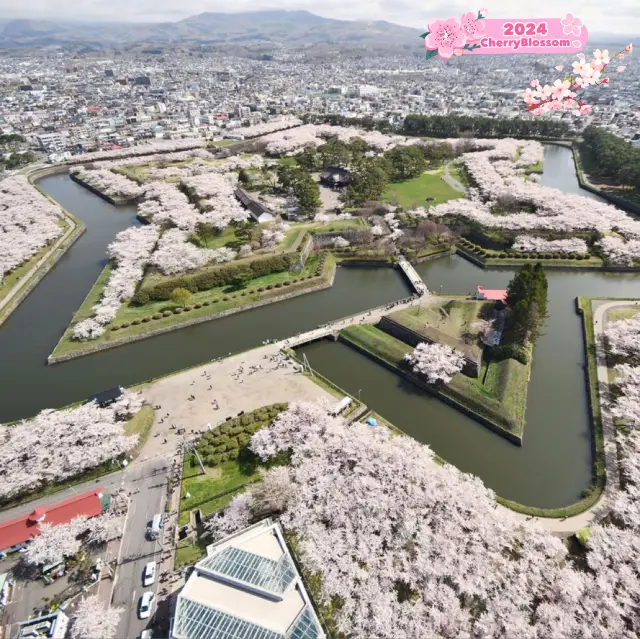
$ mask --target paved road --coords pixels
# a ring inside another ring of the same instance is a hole
[[[151,617],[142,621],[138,617],[139,600],[143,593],[150,590],[157,594],[159,582],[157,578],[153,586],[143,588],[142,575],[146,564],[151,561],[159,562],[162,548],[160,539],[152,542],[146,538],[145,530],[155,514],[164,513],[167,491],[167,481],[170,464],[165,458],[154,458],[131,468],[126,474],[125,488],[131,493],[131,500],[121,548],[120,562],[113,591],[112,606],[125,608],[116,637],[133,639],[152,623],[155,610],[154,605]]]

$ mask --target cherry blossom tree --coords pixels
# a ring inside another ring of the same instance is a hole
[[[88,533],[84,540],[88,544],[100,545],[122,537],[125,523],[125,515],[117,515],[112,511],[106,511],[105,513],[91,518],[87,521],[88,529]]]
[[[75,340],[91,340],[96,339],[105,331],[104,327],[114,319],[122,303],[134,295],[137,283],[141,280],[144,274],[144,270],[157,243],[160,233],[160,228],[152,224],[147,226],[132,227],[117,234],[116,239],[107,247],[107,253],[114,263],[109,279],[103,291],[100,301],[92,307],[94,315],[90,318],[81,321],[74,325],[72,335]]]
[[[294,116],[282,116],[281,119],[271,121],[237,129],[237,132],[242,134],[246,138],[251,138],[261,136],[285,129],[289,129],[303,124],[301,120]]]
[[[604,334],[610,351],[615,355],[626,359],[633,363],[640,363],[640,314],[631,318],[606,323]]]
[[[126,435],[123,420],[139,407],[139,397],[135,396],[129,400],[129,390],[121,401],[109,407],[101,408],[94,402],[59,411],[43,410],[34,418],[3,429],[0,433],[0,497],[5,498],[14,496],[47,484],[59,482],[108,461],[116,459],[134,447],[138,440],[138,435]]]
[[[204,147],[208,143],[203,139],[185,139],[183,140],[158,140],[137,146],[114,150],[91,152],[77,155],[67,160],[67,164],[75,164],[79,163],[84,164],[98,160],[108,160],[138,156],[151,155],[161,153],[169,153]]]
[[[27,178],[21,175],[14,175],[0,182],[0,285],[4,276],[33,257],[36,253],[51,243],[63,233],[63,228],[59,223],[64,216],[60,208],[52,203],[30,184]]]
[[[80,600],[73,615],[70,633],[71,639],[115,639],[121,616],[124,612],[123,608],[111,607],[105,607],[98,595],[91,595]]]
[[[164,233],[158,243],[157,248],[150,260],[150,264],[157,266],[164,274],[174,274],[194,269],[205,265],[214,259],[215,251],[208,249],[199,248],[189,241],[190,233],[177,229],[170,229]]]
[[[511,248],[518,251],[527,252],[542,252],[573,253],[584,254],[588,252],[587,245],[585,241],[579,238],[571,238],[555,240],[546,240],[543,238],[533,236],[522,235],[517,236]]]
[[[440,381],[448,384],[454,375],[462,370],[465,360],[463,355],[452,347],[442,344],[435,343],[431,344],[427,343],[419,343],[412,353],[406,355],[405,358],[412,366],[412,370],[417,373],[426,377],[428,383],[435,384]]]
[[[535,524],[520,522],[495,507],[495,496],[478,478],[462,473],[452,466],[435,463],[431,451],[408,436],[396,436],[384,427],[373,428],[329,415],[327,405],[294,403],[269,426],[253,435],[250,448],[265,461],[282,452],[290,453],[289,477],[293,487],[280,521],[298,538],[299,559],[309,572],[319,574],[322,603],[341,599],[335,617],[339,632],[357,637],[574,637],[636,636],[640,630],[637,605],[640,576],[640,522],[638,502],[640,437],[625,436],[627,491],[615,503],[616,512],[624,516],[616,526],[607,520],[592,526],[586,556],[589,572],[569,560],[564,543]],[[222,522],[229,515],[223,534],[235,531],[231,523],[243,528],[250,520],[254,496],[247,494],[217,519]]]
[[[285,511],[288,505],[293,499],[295,491],[295,487],[292,482],[289,469],[285,466],[277,466],[265,471],[261,469],[262,480],[254,485],[250,488],[251,501],[251,509],[254,517],[267,514],[281,513]]]
[[[614,384],[619,387],[621,394],[616,400],[611,409],[611,414],[616,418],[621,420],[627,424],[640,427],[640,366],[631,366],[627,364],[619,364],[614,369],[619,373],[619,377],[615,378]]]
[[[142,195],[144,189],[135,182],[120,174],[111,171],[107,169],[101,169],[89,170],[80,166],[72,168],[71,173],[76,175],[85,182],[106,195],[113,197],[133,198]]]
[[[285,238],[284,226],[280,225],[273,225],[271,226],[265,227],[261,230],[260,241],[260,245],[264,248],[274,248],[282,242]]]
[[[231,533],[241,529],[249,525],[252,514],[252,499],[250,491],[236,496],[224,511],[215,515],[207,521],[206,528],[215,541],[222,538]]]
[[[56,564],[66,558],[75,556],[80,550],[82,543],[79,537],[87,528],[87,518],[79,515],[66,524],[54,525],[45,521],[38,525],[39,534],[32,539],[21,555],[21,559],[25,564],[33,566]]]

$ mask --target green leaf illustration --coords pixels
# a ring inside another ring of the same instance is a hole
[[[428,32],[426,32],[419,36],[419,37],[424,39],[425,38],[431,33],[427,31]]]
[[[426,53],[426,60],[428,60],[438,54],[438,51],[436,50],[428,50]]]

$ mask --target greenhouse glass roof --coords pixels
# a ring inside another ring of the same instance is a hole
[[[289,557],[285,554],[277,561],[234,547],[227,547],[219,553],[200,562],[199,568],[213,572],[238,581],[273,593],[282,594],[296,578],[296,571]]]

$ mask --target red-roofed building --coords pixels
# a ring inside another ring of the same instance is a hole
[[[485,289],[484,286],[478,286],[475,297],[479,300],[496,301],[503,301],[506,305],[507,297],[507,290],[495,289]]]
[[[93,112],[99,111],[101,108],[101,107],[96,105],[92,105],[87,107],[87,110]]]
[[[16,550],[33,537],[40,533],[40,524],[44,522],[56,525],[64,524],[70,522],[74,517],[82,515],[92,517],[101,514],[108,505],[109,497],[104,495],[102,488],[97,488],[89,492],[78,495],[50,506],[41,506],[36,508],[31,512],[11,520],[0,522],[0,552],[9,552]]]

